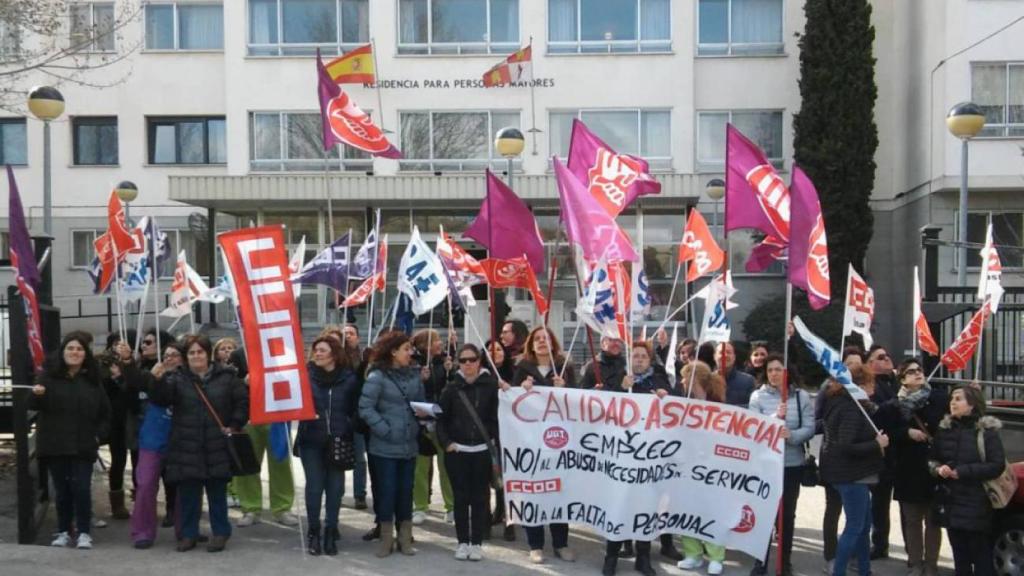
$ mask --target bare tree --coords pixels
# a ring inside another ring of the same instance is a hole
[[[68,84],[97,88],[107,88],[123,83],[130,73],[130,68],[114,68],[112,72],[101,74],[100,70],[111,68],[123,61],[140,48],[142,40],[126,38],[125,27],[138,20],[142,12],[141,0],[123,0],[116,2],[73,2],[65,0],[0,0],[0,109],[18,113],[24,113],[26,95],[32,84],[43,82],[57,87]]]

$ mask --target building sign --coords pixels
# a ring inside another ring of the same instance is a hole
[[[474,78],[424,78],[420,79],[406,78],[392,78],[380,79],[378,83],[369,83],[363,84],[363,88],[376,89],[379,82],[381,89],[389,90],[396,89],[485,89],[481,76]],[[556,85],[554,78],[536,78],[532,80],[516,82],[498,88],[528,88],[532,86],[536,88],[552,88]]]

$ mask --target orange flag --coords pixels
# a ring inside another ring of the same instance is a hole
[[[914,270],[914,287],[913,304],[914,326],[917,342],[921,350],[935,356],[939,355],[938,345],[932,335],[927,321],[921,309],[921,294],[917,267],[915,265]]]
[[[706,274],[719,270],[724,263],[724,253],[716,243],[703,217],[697,209],[693,209],[690,213],[679,249],[678,260],[680,264],[690,261],[695,262],[688,270],[686,281],[691,282]]]

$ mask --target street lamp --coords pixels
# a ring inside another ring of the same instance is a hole
[[[43,168],[44,178],[44,231],[47,236],[52,236],[51,166],[51,154],[50,121],[57,119],[63,114],[65,107],[64,99],[61,93],[55,88],[47,86],[39,86],[31,89],[28,96],[28,108],[33,115],[44,123],[44,164]]]
[[[507,170],[508,174],[507,181],[509,188],[512,188],[513,176],[513,160],[521,154],[525,146],[525,140],[523,134],[518,128],[512,127],[506,127],[501,129],[496,133],[495,140],[495,149],[499,154],[507,159]]]
[[[959,203],[958,264],[957,277],[958,285],[962,287],[966,285],[967,232],[968,196],[968,142],[980,132],[984,126],[985,120],[984,114],[978,106],[971,102],[962,102],[953,106],[949,111],[946,118],[947,127],[952,135],[962,140],[961,154],[961,177]]]
[[[129,203],[135,200],[138,195],[138,188],[133,182],[125,180],[118,183],[115,189],[115,192],[119,199],[124,203],[125,211],[125,227],[131,227],[130,212]]]
[[[719,178],[714,178],[707,183],[705,190],[708,196],[713,202],[714,211],[713,216],[713,227],[718,227],[718,208],[719,202],[725,195],[725,181]]]

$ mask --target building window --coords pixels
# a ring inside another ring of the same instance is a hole
[[[324,55],[337,55],[369,42],[369,0],[249,0],[249,23],[248,54],[262,56],[299,55],[314,55],[318,47]]]
[[[720,172],[724,170],[725,145],[726,141],[726,124],[731,123],[760,148],[768,159],[778,169],[784,168],[783,151],[783,111],[766,111],[744,110],[733,111],[698,112],[697,161],[697,171],[712,172]]]
[[[12,61],[18,58],[21,54],[21,30],[16,22],[0,19],[0,62]]]
[[[0,122],[0,164],[27,165],[26,120],[22,118],[2,118]]]
[[[578,118],[590,129],[618,153],[640,156],[647,160],[652,169],[671,169],[671,113],[667,110],[650,110],[632,109],[630,110],[585,110],[551,111],[550,116],[550,151],[564,160],[567,158],[570,144],[572,120]]]
[[[980,106],[986,118],[986,125],[979,136],[986,137],[1024,137],[1024,62],[1017,63],[985,63],[972,65],[972,101]]]
[[[150,3],[145,5],[145,46],[147,50],[223,50],[223,4]]]
[[[250,147],[251,169],[255,171],[322,171],[325,167],[325,156],[323,148],[321,115],[317,112],[252,112],[250,116]],[[332,148],[326,155],[328,170],[366,170],[372,168],[372,158],[369,153],[343,145],[343,155],[339,158],[338,147]]]
[[[97,236],[103,233],[103,231],[91,230],[71,230],[72,248],[72,267],[86,269],[90,267],[95,255],[94,246],[94,242]]]
[[[75,165],[118,165],[118,122],[117,117],[74,117],[72,121],[73,139],[73,156]]]
[[[87,2],[70,4],[70,37],[71,49],[75,51],[98,52],[111,52],[115,50],[115,29],[116,25],[114,7],[114,3],[97,3]]]
[[[472,54],[513,52],[519,48],[519,0],[399,0],[399,54]]]
[[[442,112],[410,111],[400,113],[400,132],[401,146],[405,159],[399,162],[402,170],[477,171],[490,167],[501,170],[505,165],[505,161],[493,148],[493,136],[499,128],[509,126],[520,127],[519,111],[448,111]]]
[[[783,38],[783,0],[699,0],[698,15],[698,55],[737,56],[782,54],[784,49]]]
[[[208,117],[148,117],[147,122],[150,164],[226,164],[226,124],[224,116]]]
[[[670,0],[548,0],[548,51],[552,53],[651,52],[666,52],[671,50],[671,13]]]
[[[1003,249],[999,250],[999,257],[1003,268],[1024,268],[1024,212],[968,212],[967,242],[981,245],[985,243],[988,221],[991,216],[993,232],[993,243],[998,246],[1013,246],[1022,250],[1011,250]],[[982,264],[980,251],[976,249],[967,249],[967,263],[968,269],[979,270]]]

